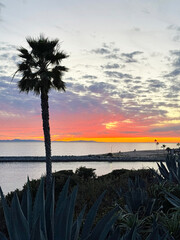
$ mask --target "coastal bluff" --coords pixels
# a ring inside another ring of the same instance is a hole
[[[94,155],[78,156],[52,156],[52,162],[134,162],[150,162],[165,161],[167,154],[168,153],[164,150],[148,150],[138,151],[134,150],[134,151],[125,152],[111,153]],[[42,156],[0,156],[0,162],[45,162],[46,158]]]

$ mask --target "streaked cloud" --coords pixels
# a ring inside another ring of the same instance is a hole
[[[123,73],[115,71],[104,71],[104,73],[105,73],[107,77],[116,78],[121,78],[119,79],[125,78],[132,79],[132,75],[125,73]]]
[[[85,75],[83,76],[82,77],[82,78],[87,79],[97,79],[97,76],[91,75]]]
[[[127,63],[134,63],[138,62],[138,60],[134,58],[137,57],[139,55],[143,54],[143,52],[139,51],[133,51],[135,52],[127,53],[122,53],[121,55],[123,58],[126,64]]]
[[[114,121],[114,122],[105,123],[101,124],[104,125],[106,128],[107,129],[109,130],[117,128],[119,123],[118,121]]]
[[[108,63],[105,65],[100,66],[103,68],[101,69],[114,69],[123,68],[126,66],[124,65],[121,64],[121,65],[117,63]]]

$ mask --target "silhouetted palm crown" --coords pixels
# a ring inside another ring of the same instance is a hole
[[[65,66],[61,66],[60,64],[63,59],[69,57],[65,53],[59,50],[59,40],[54,40],[50,41],[50,40],[41,36],[38,40],[30,38],[26,39],[28,43],[31,48],[31,52],[22,47],[18,49],[20,53],[19,55],[23,60],[19,65],[18,63],[18,68],[17,72],[22,72],[22,77],[18,84],[18,88],[22,91],[28,92],[31,91],[38,95],[43,91],[48,93],[51,88],[58,90],[65,90],[65,84],[61,79],[64,72],[68,70]]]

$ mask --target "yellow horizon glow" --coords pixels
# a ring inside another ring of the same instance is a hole
[[[63,138],[57,138],[58,135],[53,135],[51,139],[53,141],[64,141],[64,142],[86,141],[105,142],[127,142],[142,143],[146,143],[151,142],[149,143],[155,142],[155,138],[159,143],[179,143],[180,141],[180,137],[106,137],[108,138],[102,137],[99,138],[95,137],[88,138],[84,137],[80,138],[82,137],[77,138],[73,136],[70,137],[70,136]],[[35,137],[15,138],[3,138],[3,140],[11,140],[15,139],[28,140],[32,140],[30,139],[37,140],[44,140],[44,137],[42,136],[37,136],[39,137]]]
[[[73,141],[87,141],[104,142],[143,142],[141,143],[150,142],[154,142],[155,138],[159,143],[176,143],[180,142],[180,138],[176,137],[155,137],[157,138],[153,137],[127,137],[121,138],[123,137],[115,138],[102,138],[95,138],[91,137],[93,138],[70,138],[56,139],[56,141],[66,141],[64,142]]]

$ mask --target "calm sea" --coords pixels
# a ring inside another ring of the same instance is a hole
[[[133,151],[134,149],[139,150],[154,150],[158,148],[160,149],[161,147],[164,143],[159,144],[158,146],[154,143],[108,143],[86,142],[52,142],[52,155],[58,155],[62,156],[67,155],[78,155],[101,154],[113,152],[117,152],[122,151],[120,152]],[[44,143],[42,142],[0,142],[0,156],[44,156],[45,154],[44,147]],[[165,143],[166,146],[172,148],[176,147],[176,143]]]
[[[82,142],[67,143],[61,142],[52,142],[52,155],[78,155],[99,154],[113,152],[122,152],[135,150],[154,150],[158,148],[154,143],[96,143],[92,142],[88,143]],[[45,163],[0,163],[0,184],[5,194],[16,189],[17,188],[21,189],[27,179],[27,175],[31,179],[36,179],[40,177],[45,174]],[[70,162],[66,163],[53,163],[53,171],[66,170],[70,169],[74,171],[81,166],[85,166],[87,167],[96,169],[96,174],[100,176],[101,175],[106,174],[116,169],[122,169],[120,168],[130,169],[153,168],[157,169],[157,163],[147,162],[144,163],[140,162],[120,162],[116,163],[102,162]],[[44,156],[44,144],[40,142],[10,142],[6,143],[0,143],[0,156]],[[166,144],[166,146],[171,147],[176,147],[176,144]],[[162,145],[161,143],[158,147],[160,148]]]

